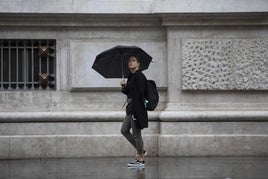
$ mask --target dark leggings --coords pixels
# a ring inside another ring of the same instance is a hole
[[[126,115],[122,124],[121,128],[121,132],[124,137],[135,147],[139,155],[143,153],[143,141],[141,133],[141,129],[138,129],[136,124],[132,117],[132,115]],[[130,133],[130,129],[132,128],[132,133]]]

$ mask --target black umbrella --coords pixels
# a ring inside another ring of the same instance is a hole
[[[128,66],[128,61],[129,57],[133,55],[138,57],[140,60],[140,70],[146,70],[149,66],[150,62],[152,61],[152,57],[148,54],[142,49],[136,46],[124,46],[118,45],[101,53],[97,55],[93,64],[92,68],[106,78],[122,78],[127,77],[130,72]]]

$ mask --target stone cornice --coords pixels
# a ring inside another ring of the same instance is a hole
[[[261,13],[189,13],[173,14],[175,13],[167,14],[159,14],[162,18],[162,25],[165,26],[200,26],[227,25],[267,25],[268,23],[268,14],[267,12],[263,12]]]
[[[157,26],[161,25],[161,18],[157,16],[146,14],[148,15],[138,14],[106,14],[107,15],[100,14],[0,14],[0,26],[39,26],[43,27],[47,26],[52,27],[60,27],[65,26],[70,27],[93,26],[150,26]]]
[[[262,0],[189,0],[134,0],[92,0],[88,1],[82,0],[65,0],[57,1],[49,0],[45,1],[39,0],[29,0],[25,1],[21,0],[2,0],[0,3],[0,26],[87,26],[162,26],[160,25],[169,26],[202,25],[267,25],[268,9],[268,0]]]
[[[146,14],[169,13],[230,13],[237,12],[241,13],[262,12],[268,12],[268,0],[197,0],[130,0],[63,0],[58,1],[52,0],[45,0],[47,1],[39,0],[0,0],[0,13],[58,13],[62,14],[66,13],[73,14],[79,14],[83,13],[90,14]]]
[[[46,27],[93,27],[118,26],[116,27],[137,26],[159,26],[202,26],[229,25],[268,25],[268,12],[263,12],[261,13],[219,13],[221,14],[213,13],[184,13],[150,14],[46,14],[32,13],[22,14],[4,13],[0,14],[0,26],[8,27],[9,26],[29,27],[33,26]]]
[[[176,13],[180,14],[187,13],[203,13],[201,14],[210,13],[219,13],[217,14],[226,13],[243,13],[264,12],[268,12],[268,1],[266,0],[253,0],[255,1],[249,0],[154,0],[153,7],[154,5],[153,9],[154,13],[160,13],[164,14],[171,13]]]

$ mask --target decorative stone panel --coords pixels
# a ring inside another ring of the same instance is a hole
[[[119,44],[122,45],[135,45],[140,47],[153,57],[153,61],[156,63],[151,63],[149,69],[144,71],[144,73],[148,79],[154,79],[159,87],[163,88],[167,86],[166,78],[166,65],[165,61],[166,49],[166,43],[162,41],[154,42],[156,41],[133,41],[129,42],[122,40],[115,39],[99,40],[90,40],[72,39],[70,42],[70,81],[70,86],[71,90],[77,90],[100,89],[119,88],[119,83],[120,79],[112,78],[106,79],[101,75],[91,68],[94,61],[97,55],[103,51],[113,47]],[[157,75],[161,74],[161,76]]]
[[[182,49],[183,53],[182,56],[183,62],[182,66],[183,70],[182,85],[182,90],[268,90],[268,38],[262,39],[187,39],[182,42]]]

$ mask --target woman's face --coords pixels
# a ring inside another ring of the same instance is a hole
[[[133,56],[129,58],[128,66],[130,70],[131,69],[134,70],[139,68],[140,64],[137,60],[136,57]]]

